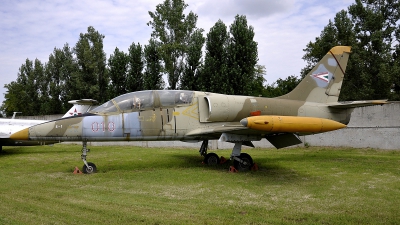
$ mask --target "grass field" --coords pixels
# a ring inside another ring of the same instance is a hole
[[[79,145],[59,145],[52,146],[22,147],[3,147],[0,157],[0,224],[400,224],[400,151],[382,151],[370,149],[324,148],[256,149],[245,150],[259,166],[259,172],[228,173],[229,163],[215,167],[203,165],[197,149],[186,149],[125,147],[117,146],[92,147],[87,159],[97,164],[98,173],[90,175],[78,175],[72,173],[75,166],[82,167]],[[229,157],[231,150],[217,150],[217,154]]]

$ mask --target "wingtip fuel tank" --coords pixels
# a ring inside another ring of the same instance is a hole
[[[251,129],[264,131],[269,132],[283,132],[306,133],[319,133],[331,131],[347,127],[346,125],[339,122],[327,119],[322,118],[308,117],[286,116],[254,116],[242,119],[240,122],[242,125]]]

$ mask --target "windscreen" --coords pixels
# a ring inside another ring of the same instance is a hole
[[[104,113],[123,112],[138,111],[142,110],[153,109],[156,107],[173,107],[178,105],[182,105],[191,104],[193,100],[194,93],[193,91],[173,90],[161,90],[153,91],[149,90],[147,91],[143,91],[133,92],[119,96],[97,107],[90,111],[92,113]],[[157,104],[154,103],[157,102]]]

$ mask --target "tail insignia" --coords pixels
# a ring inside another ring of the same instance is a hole
[[[315,78],[323,81],[327,83],[329,82],[329,72],[324,72],[320,73],[312,74],[311,76]]]
[[[309,75],[316,81],[318,87],[325,88],[327,87],[329,83],[333,76],[333,74],[329,72],[327,68],[322,64],[320,64],[313,74]]]
[[[72,116],[76,116],[81,115],[81,113],[76,111],[78,110],[75,108],[73,112],[69,112],[70,115]]]

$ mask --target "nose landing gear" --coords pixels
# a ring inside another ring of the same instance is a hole
[[[97,172],[97,168],[95,164],[91,162],[87,162],[86,160],[87,154],[88,151],[89,153],[90,149],[87,149],[87,141],[83,141],[82,153],[81,157],[84,163],[82,171],[86,174],[91,174]]]

